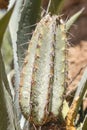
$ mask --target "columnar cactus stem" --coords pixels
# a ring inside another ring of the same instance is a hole
[[[52,27],[53,21],[52,19],[48,14],[41,22],[42,29],[40,33],[40,37],[39,38],[37,47],[36,52],[35,60],[34,65],[32,79],[32,92],[31,96],[32,106],[31,113],[32,111],[31,117],[37,125],[39,123],[42,124],[45,120],[46,122],[47,117],[49,113],[49,102],[50,86],[50,80],[53,75],[52,76],[51,71],[52,57],[53,47],[54,37]]]
[[[65,24],[60,24],[62,25],[55,25],[57,26],[56,29],[56,36],[54,48],[55,48],[54,51],[54,78],[53,87],[52,102],[52,107],[51,111],[54,115],[55,116],[57,117],[60,111],[60,107],[63,101],[63,95],[65,88],[66,83],[67,71],[67,63],[66,65],[67,61],[66,59],[67,53],[67,49],[68,45],[67,42],[66,33]]]
[[[66,61],[67,43],[65,25],[61,23],[58,16],[52,16],[52,17],[48,14],[39,22],[36,28],[29,45],[28,52],[27,56],[26,56],[23,68],[21,75],[20,88],[19,92],[20,102],[20,106],[24,116],[36,125],[41,125],[47,122],[50,118],[50,113],[53,119],[55,116],[57,119],[61,108],[61,107],[63,103],[63,97],[65,89],[66,79]]]

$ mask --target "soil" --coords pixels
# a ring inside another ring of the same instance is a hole
[[[7,9],[8,4],[9,2],[9,0],[0,0],[0,9]]]
[[[67,96],[71,91],[75,91],[78,83],[78,80],[79,82],[84,71],[87,66],[87,41],[81,41],[80,43],[72,47],[71,46],[69,50],[68,61],[68,68],[69,66],[68,77],[69,78],[68,81],[69,85],[67,89]]]

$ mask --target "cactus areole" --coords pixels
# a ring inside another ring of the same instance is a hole
[[[56,16],[50,16],[49,14],[44,17],[41,20],[37,25],[37,26],[32,36],[30,43],[29,42],[28,52],[25,58],[20,80],[19,98],[19,102],[21,110],[25,118],[36,125],[41,125],[45,124],[48,120],[52,119],[58,119],[59,115],[61,112],[61,107],[63,103],[63,99],[66,85],[67,73],[67,60],[66,62],[67,57],[68,43],[67,45],[66,29],[65,24],[60,20],[59,16],[55,15]]]

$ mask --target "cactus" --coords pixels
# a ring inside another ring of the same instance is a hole
[[[63,119],[64,123],[66,115],[63,115],[63,106],[65,101],[64,96],[65,91],[66,93],[67,81],[67,73],[68,67],[67,62],[68,64],[67,58],[68,50],[70,46],[70,44],[68,44],[67,35],[67,31],[71,26],[71,20],[73,24],[73,22],[76,18],[77,17],[82,13],[83,9],[80,11],[65,23],[64,23],[60,17],[61,16],[54,15],[52,16],[48,14],[45,15],[37,25],[35,30],[29,43],[27,54],[25,58],[24,63],[21,74],[20,82],[19,95],[19,102],[21,110],[25,118],[35,125],[36,126],[41,126],[47,123],[47,122],[54,121],[58,119]],[[73,122],[74,118],[73,116],[68,128],[68,120],[69,116],[67,113],[68,111],[66,112],[67,116],[66,129],[71,129],[71,128],[75,129]]]
[[[51,115],[51,118],[58,118],[59,113],[61,112],[61,108],[63,101],[63,96],[65,91],[67,75],[67,60],[66,62],[67,50],[68,46],[67,42],[65,24],[61,23],[60,18],[59,16],[52,16],[52,17],[48,14],[39,22],[34,32],[31,40],[29,46],[27,55],[25,59],[23,69],[21,75],[20,85],[19,96],[21,109],[25,117],[37,125],[41,125],[45,123],[50,117]]]

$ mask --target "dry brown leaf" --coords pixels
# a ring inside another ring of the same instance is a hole
[[[76,130],[75,125],[74,127],[74,122],[76,115],[76,111],[77,105],[79,98],[78,96],[76,99],[75,98],[68,112],[66,119],[66,130]]]

